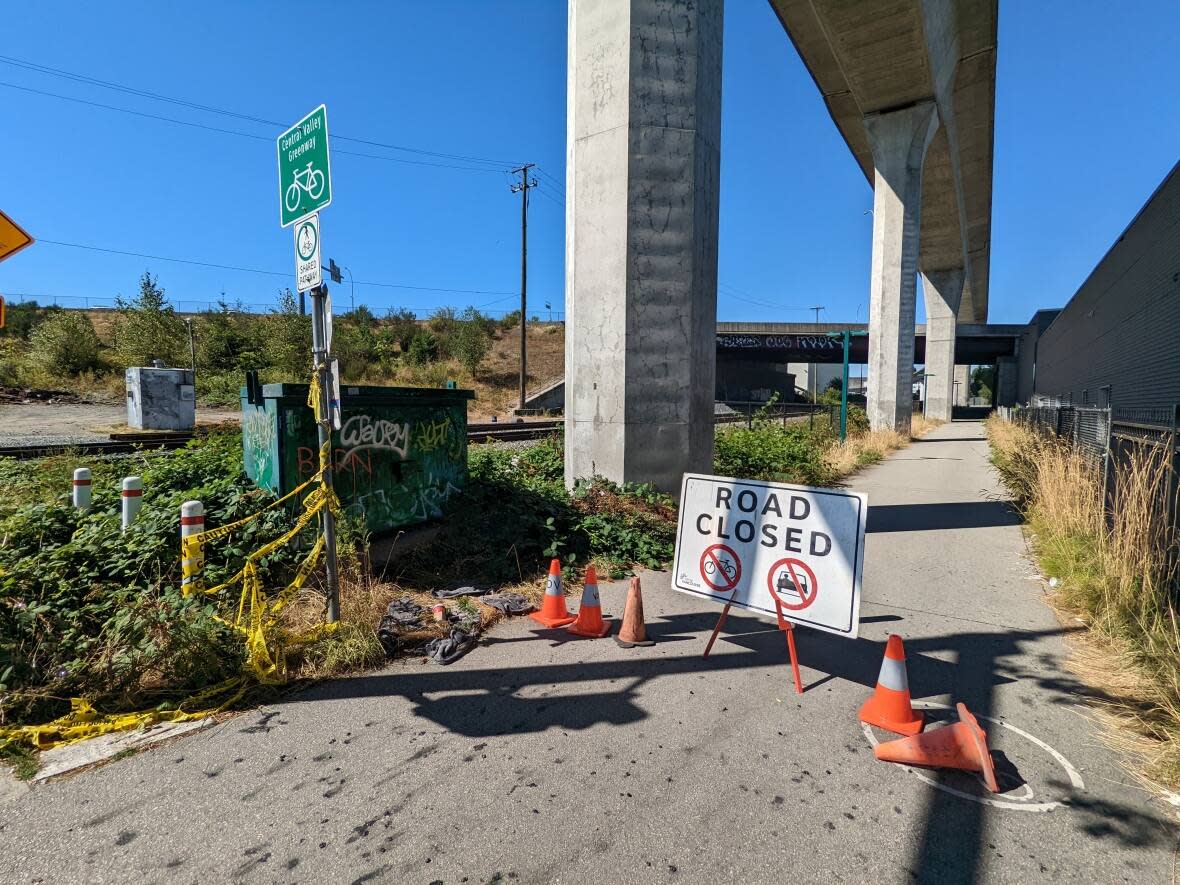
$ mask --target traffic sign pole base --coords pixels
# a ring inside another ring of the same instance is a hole
[[[794,639],[794,625],[783,616],[783,609],[776,599],[778,626],[785,634],[796,694],[802,694],[804,690],[802,684],[796,647]],[[727,619],[732,604],[733,596],[730,601],[726,603],[707,643],[702,658],[707,660],[714,644]]]

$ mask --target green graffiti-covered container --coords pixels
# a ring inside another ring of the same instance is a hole
[[[424,522],[440,517],[447,499],[464,488],[467,477],[467,402],[475,396],[471,390],[361,386],[341,386],[341,428],[333,433],[332,460],[336,492],[346,512],[363,516],[368,530],[377,533]],[[261,402],[250,403],[246,388],[241,389],[243,455],[245,472],[261,487],[283,495],[313,475],[317,468],[317,431],[311,409],[307,406],[308,386],[304,384],[268,384],[261,387]]]

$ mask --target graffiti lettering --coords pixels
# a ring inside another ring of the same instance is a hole
[[[340,432],[341,442],[345,449],[356,451],[360,449],[376,449],[390,451],[402,458],[406,457],[410,436],[410,426],[408,422],[398,423],[382,420],[374,420],[366,415],[357,415],[350,418],[344,425]]]
[[[717,336],[717,346],[722,349],[767,349],[830,350],[842,347],[841,341],[836,338],[830,338],[825,335],[742,335],[722,334]]]
[[[414,442],[416,449],[421,452],[431,452],[443,446],[447,441],[451,428],[450,418],[444,418],[430,423],[420,423],[415,427]]]

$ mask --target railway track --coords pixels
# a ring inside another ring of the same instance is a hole
[[[68,452],[86,455],[128,454],[143,450],[175,449],[182,447],[197,436],[193,433],[116,433],[108,440],[33,446],[0,447],[0,458],[6,457],[27,460]],[[478,443],[492,441],[524,441],[542,438],[562,428],[562,420],[548,420],[511,424],[499,423],[473,424],[468,426],[468,441]]]

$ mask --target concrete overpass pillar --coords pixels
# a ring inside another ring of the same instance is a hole
[[[568,31],[566,258],[566,482],[598,474],[615,481],[647,481],[666,491],[678,492],[683,471],[711,472],[716,349],[715,336],[723,0],[570,0]]]
[[[923,271],[923,286],[927,319],[925,369],[927,373],[925,413],[927,417],[949,422],[954,398],[956,317],[964,290],[965,272],[962,267],[943,270]]]
[[[993,404],[999,406],[1014,406],[1017,401],[1017,392],[1018,370],[1017,358],[1012,356],[998,357],[996,368],[996,389],[993,399]]]
[[[954,406],[967,406],[970,394],[970,365],[956,365],[954,368],[954,381],[955,385]]]
[[[912,390],[916,286],[919,239],[922,174],[925,153],[937,129],[938,117],[934,101],[926,101],[897,110],[866,115],[865,127],[872,150],[875,168],[872,253],[869,322],[868,417],[872,429],[894,429],[908,435],[912,416]]]

